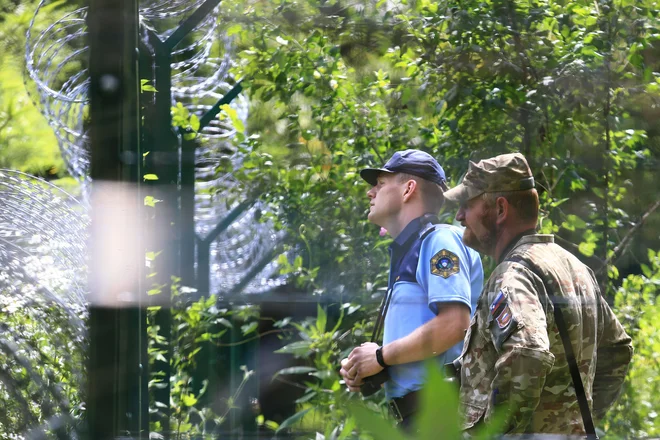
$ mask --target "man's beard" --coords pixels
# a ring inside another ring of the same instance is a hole
[[[481,226],[481,230],[478,236],[473,229],[467,228],[464,234],[463,240],[466,245],[478,251],[483,254],[494,256],[497,240],[497,227],[495,214],[490,211],[481,217],[479,222]]]

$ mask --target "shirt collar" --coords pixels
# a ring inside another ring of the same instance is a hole
[[[411,220],[396,238],[395,238],[390,246],[390,250],[395,250],[402,247],[414,236],[419,232],[424,225],[423,225],[421,221],[424,216],[422,216]]]
[[[501,255],[498,264],[505,260],[508,255],[516,248],[524,244],[543,243],[554,243],[554,235],[550,234],[538,234],[533,230],[525,231],[513,239]]]

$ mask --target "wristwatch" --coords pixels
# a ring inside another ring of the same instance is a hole
[[[382,350],[383,346],[379,346],[376,351],[376,359],[379,365],[384,368],[388,368],[390,366],[386,364],[383,357]]]

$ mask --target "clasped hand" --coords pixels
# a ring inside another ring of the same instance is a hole
[[[353,349],[347,358],[342,360],[340,372],[350,392],[356,392],[360,391],[360,386],[365,378],[376,374],[383,370],[376,358],[376,351],[379,345],[373,342],[369,342]]]

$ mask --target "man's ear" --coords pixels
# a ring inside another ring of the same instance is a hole
[[[412,179],[411,179],[406,182],[406,184],[405,189],[403,195],[403,201],[405,202],[409,200],[417,189],[418,185],[416,181]]]
[[[496,200],[495,205],[496,223],[499,224],[503,223],[508,217],[510,213],[510,205],[507,199],[503,197],[498,197]]]

